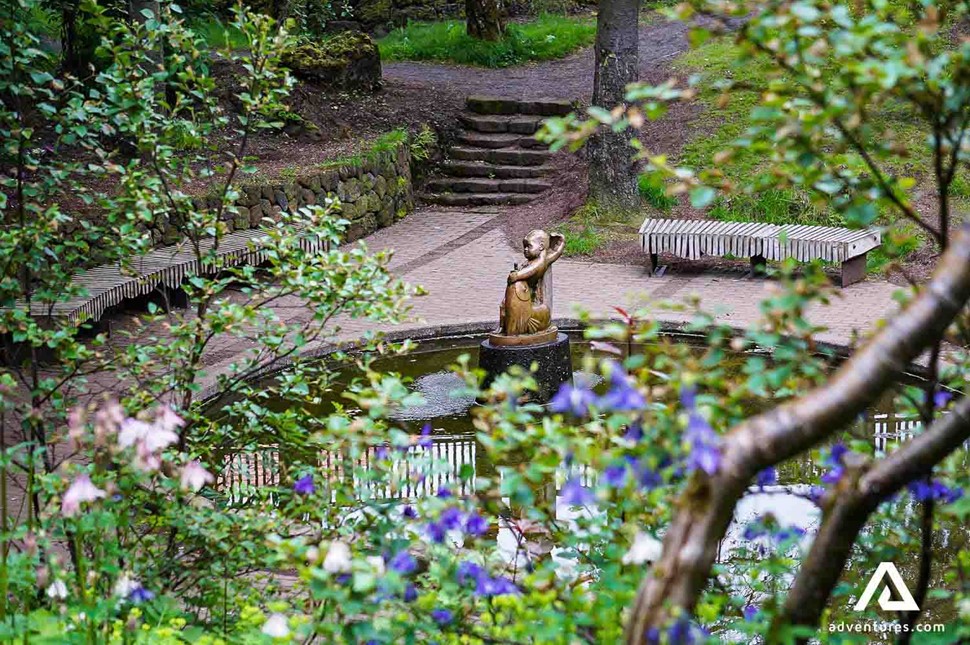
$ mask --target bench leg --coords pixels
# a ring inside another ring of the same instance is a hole
[[[750,258],[750,269],[752,277],[765,275],[767,263],[765,257],[761,255],[755,255]]]
[[[860,255],[849,259],[843,262],[841,266],[841,285],[843,288],[860,281],[864,279],[866,274],[866,262],[867,252]]]

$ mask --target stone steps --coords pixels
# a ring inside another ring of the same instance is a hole
[[[537,179],[503,179],[481,178],[464,178],[445,177],[431,180],[426,188],[433,193],[518,193],[531,194],[540,193],[552,187],[551,183]]]
[[[469,146],[482,148],[495,149],[511,147],[534,148],[541,148],[546,145],[529,135],[525,135],[509,133],[484,133],[472,131],[465,131],[458,137],[461,142]]]
[[[426,202],[447,206],[461,206],[465,207],[493,205],[515,205],[527,203],[533,199],[534,195],[522,193],[427,193],[421,195],[421,199]]]
[[[491,149],[458,146],[450,149],[451,158],[467,161],[480,161],[494,164],[520,166],[539,166],[548,162],[553,154],[547,150],[527,150],[515,148]]]
[[[445,175],[453,177],[486,177],[506,179],[538,178],[552,169],[544,166],[530,166],[500,165],[478,161],[446,160],[441,167],[442,171]]]
[[[563,116],[574,110],[571,102],[563,99],[550,98],[533,100],[521,100],[497,97],[477,96],[469,96],[466,100],[466,106],[472,112],[484,115],[530,115],[547,117],[552,116]]]
[[[484,133],[505,133],[505,132],[530,135],[535,133],[541,123],[542,117],[538,116],[508,115],[483,115],[471,113],[466,113],[458,116],[463,126],[468,130]]]
[[[463,129],[456,139],[458,144],[449,150],[449,158],[440,166],[442,176],[431,179],[422,200],[449,206],[505,205],[526,203],[553,186],[540,178],[552,169],[552,152],[533,136],[545,117],[563,115],[572,111],[573,107],[569,101],[554,99],[526,100],[495,97],[471,96],[466,99],[467,111],[459,116]]]

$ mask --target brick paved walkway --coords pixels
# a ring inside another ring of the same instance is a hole
[[[411,283],[422,285],[429,293],[413,300],[412,319],[397,327],[381,326],[368,321],[339,319],[339,340],[352,340],[369,331],[402,332],[427,326],[456,325],[466,323],[496,324],[506,276],[514,262],[522,262],[521,254],[504,236],[502,225],[506,214],[497,208],[466,211],[426,208],[364,240],[372,251],[394,249],[391,270]],[[564,258],[557,262],[554,270],[555,304],[554,317],[571,318],[579,307],[600,318],[615,316],[612,307],[646,307],[661,321],[686,322],[692,314],[658,306],[660,302],[686,303],[690,297],[698,297],[704,309],[715,315],[717,320],[737,327],[746,327],[760,318],[759,303],[769,294],[773,281],[743,278],[740,273],[710,273],[651,277],[642,266],[599,264]],[[816,304],[809,312],[810,321],[828,328],[817,339],[837,344],[849,344],[857,333],[864,333],[897,307],[891,296],[898,287],[883,281],[869,280],[842,290],[830,305]],[[230,364],[246,346],[244,341],[229,339],[216,343],[206,358],[209,380]],[[283,318],[306,314],[298,302],[281,302],[278,308]]]
[[[458,326],[492,327],[497,325],[498,307],[504,292],[506,275],[515,262],[523,262],[518,240],[509,243],[502,228],[508,212],[496,207],[467,210],[428,208],[419,210],[397,224],[377,232],[365,240],[371,251],[394,249],[390,270],[411,283],[423,286],[429,294],[413,299],[410,319],[397,327],[342,317],[333,322],[340,329],[330,341],[352,342],[370,330],[406,336],[408,331],[429,327]],[[772,287],[773,281],[743,278],[741,273],[711,272],[694,275],[676,274],[652,278],[642,266],[591,263],[563,257],[554,266],[554,318],[575,318],[579,308],[598,318],[615,317],[614,305],[633,310],[643,307],[662,322],[688,322],[692,312],[661,305],[687,303],[692,296],[699,298],[703,308],[721,322],[744,328],[760,319],[759,305]],[[809,311],[810,321],[827,328],[816,339],[839,345],[851,344],[856,335],[870,331],[878,320],[896,309],[892,296],[897,287],[884,281],[869,280],[842,290],[830,305],[815,304]],[[206,371],[199,384],[206,390],[256,343],[247,339],[225,334],[213,340],[203,358]],[[132,317],[121,316],[112,323],[117,331],[110,342],[114,347],[140,342],[152,335],[164,337],[167,332],[156,324],[144,325]],[[274,308],[285,321],[295,322],[306,319],[307,310],[299,299],[291,297],[274,302]],[[118,386],[109,373],[92,379],[92,394],[114,389]],[[326,343],[321,341],[307,345],[307,353],[318,352]]]

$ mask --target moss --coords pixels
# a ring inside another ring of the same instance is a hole
[[[376,51],[376,47],[370,37],[362,32],[346,31],[325,40],[314,42],[304,42],[284,51],[281,56],[281,63],[296,73],[315,73],[320,70],[341,70],[351,62],[362,59]]]

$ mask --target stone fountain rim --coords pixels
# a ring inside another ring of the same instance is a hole
[[[390,342],[400,342],[406,340],[423,341],[477,335],[485,336],[495,328],[495,321],[475,321],[413,327],[384,332],[382,337]],[[295,355],[274,360],[252,374],[246,382],[258,381],[285,370],[295,362],[310,359],[320,359],[338,351],[354,351],[365,343],[363,336],[350,340],[325,343],[305,350]],[[556,318],[552,322],[562,333],[573,334],[592,326],[619,322],[616,318],[597,317],[585,319],[571,318]],[[656,321],[662,334],[683,339],[705,340],[707,335],[691,329],[691,324],[686,322]],[[841,361],[851,356],[851,345],[844,343],[816,341],[816,354],[829,354]],[[203,388],[200,399],[203,405],[207,404],[221,392],[216,384]],[[920,380],[925,372],[923,367],[914,363],[904,370],[902,376]],[[737,335],[744,334],[745,328],[727,325]]]

